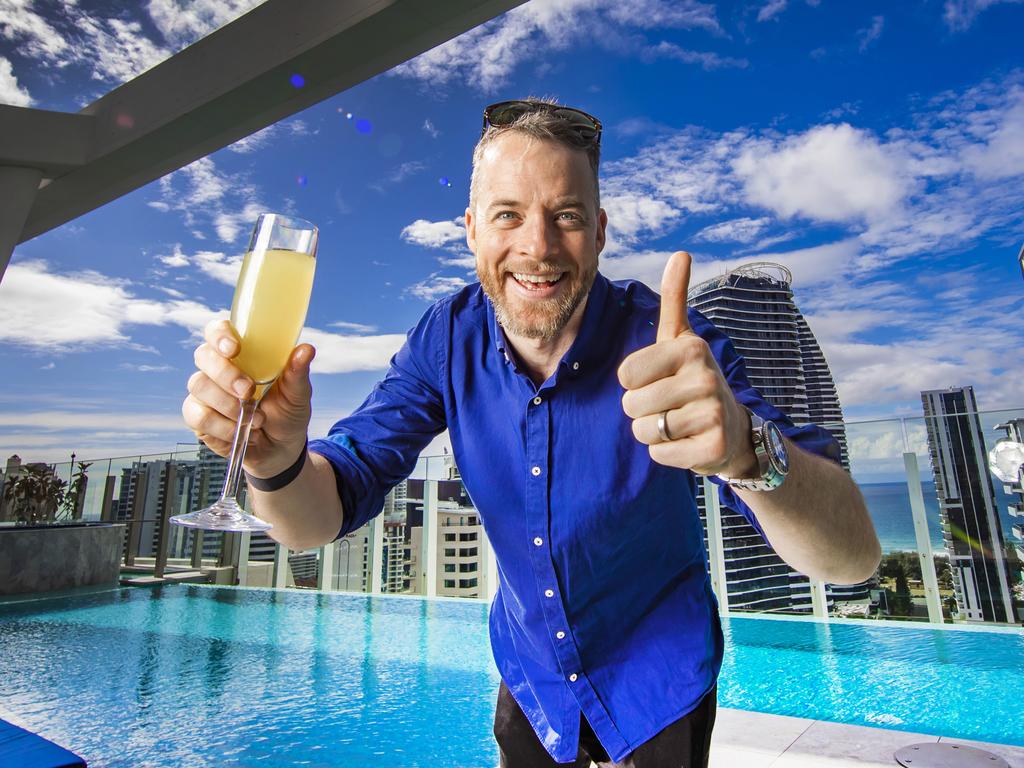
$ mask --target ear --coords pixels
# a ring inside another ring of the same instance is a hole
[[[476,240],[475,227],[475,217],[474,217],[471,209],[467,207],[464,214],[467,244],[470,250],[475,254],[475,244]]]
[[[606,212],[602,207],[599,211],[596,236],[596,251],[599,256],[606,244],[606,231],[608,220]]]

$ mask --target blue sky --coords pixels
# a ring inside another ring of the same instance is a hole
[[[964,0],[889,3],[788,0],[714,4],[680,0],[535,0],[430,52],[17,248],[0,288],[0,368],[8,373],[0,401],[0,454],[45,461],[166,451],[192,439],[179,417],[197,334],[207,320],[228,307],[238,262],[256,212],[289,211],[316,222],[322,229],[318,271],[304,338],[317,346],[313,433],[356,408],[430,302],[476,279],[459,221],[467,200],[470,158],[484,104],[527,95],[551,95],[598,116],[604,124],[602,194],[612,224],[600,268],[611,279],[639,278],[657,289],[667,255],[684,248],[696,256],[695,281],[748,261],[779,261],[793,269],[796,297],[832,366],[848,420],[920,414],[919,390],[973,383],[983,409],[1022,407],[1024,283],[1015,259],[1024,234],[1024,74],[1019,53],[1024,3]],[[255,5],[237,0],[151,0],[139,3],[0,1],[0,103],[73,111]]]

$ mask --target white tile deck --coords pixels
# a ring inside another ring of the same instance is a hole
[[[930,735],[820,721],[719,707],[712,742],[710,768],[891,768],[899,765],[893,757],[894,751],[911,744],[927,742],[947,742],[963,744],[988,751],[1006,760],[1012,768],[1024,768],[1024,748],[947,738]]]

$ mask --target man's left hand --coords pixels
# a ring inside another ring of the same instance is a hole
[[[758,463],[752,447],[750,415],[735,399],[707,343],[690,328],[687,315],[687,298],[691,267],[691,255],[681,251],[673,254],[666,265],[661,286],[661,309],[655,344],[635,351],[624,360],[618,370],[619,381],[626,391],[621,402],[626,415],[633,419],[632,428],[636,439],[649,446],[651,458],[660,464],[691,470],[697,474],[745,478],[757,475]],[[666,412],[666,429],[671,439],[665,442],[658,429],[659,414]]]

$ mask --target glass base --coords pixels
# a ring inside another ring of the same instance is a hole
[[[247,514],[237,503],[234,499],[222,499],[209,507],[186,514],[170,517],[170,523],[186,527],[208,530],[233,532],[256,531],[266,531],[271,529],[272,525],[254,516]]]

